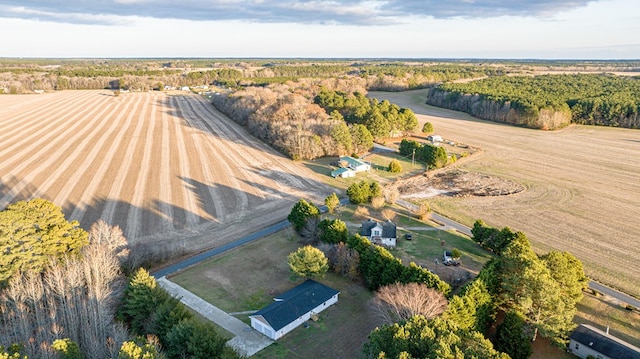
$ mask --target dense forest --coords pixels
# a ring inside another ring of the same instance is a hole
[[[366,98],[363,94],[365,84],[357,78],[348,78],[341,80],[314,80],[283,84],[275,84],[265,87],[247,87],[241,90],[211,97],[213,105],[234,120],[247,128],[252,134],[273,146],[293,159],[312,159],[325,156],[338,156],[350,154],[362,154],[371,148],[374,140],[403,135],[414,130],[418,124],[416,116],[412,111],[384,101]]]
[[[463,111],[484,119],[543,129],[553,129],[562,127],[572,122],[576,123],[631,128],[640,128],[640,79],[632,77],[624,77],[600,74],[564,74],[562,75],[518,76],[493,77],[466,83],[446,83],[430,90],[427,99],[428,104]]]

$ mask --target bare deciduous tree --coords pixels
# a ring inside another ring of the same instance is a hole
[[[120,230],[99,224],[96,228],[92,242],[83,248],[81,257],[70,257],[60,261],[52,260],[42,274],[38,272],[28,272],[11,279],[7,287],[0,294],[0,344],[5,347],[15,343],[24,343],[26,355],[36,358],[58,358],[51,346],[56,339],[68,338],[78,344],[85,359],[114,357],[119,347],[128,337],[127,329],[114,321],[116,308],[124,283],[118,259],[114,252],[122,241]]]
[[[428,219],[429,218],[431,214],[431,210],[430,206],[426,203],[422,203],[419,208],[415,212],[418,219],[423,220],[423,221]]]
[[[382,287],[377,291],[372,301],[373,305],[375,311],[385,323],[391,324],[403,320],[407,320],[416,315],[421,315],[428,319],[438,316],[446,309],[447,301],[443,293],[428,287],[424,284],[414,283],[401,284],[397,283]]]
[[[383,190],[383,194],[387,203],[393,204],[396,202],[400,195],[398,189],[394,187],[388,187]]]
[[[358,206],[355,211],[355,215],[362,218],[366,218],[370,216],[370,214],[368,208],[363,206]]]
[[[385,206],[385,201],[384,197],[375,197],[371,199],[371,204],[374,209],[379,209]]]
[[[313,216],[306,219],[306,222],[300,233],[302,238],[301,238],[300,242],[304,244],[315,244],[318,242],[320,233],[319,228],[319,224],[320,220],[318,216]]]
[[[386,208],[387,209],[383,209],[381,212],[382,217],[386,220],[391,220],[391,221],[395,218],[396,214],[396,213],[394,210]]]
[[[120,226],[111,226],[102,220],[100,219],[91,226],[89,233],[89,239],[90,243],[101,246],[105,246],[107,250],[115,255],[123,268],[128,271],[132,270],[135,264],[129,259],[130,252],[127,240],[124,236]]]

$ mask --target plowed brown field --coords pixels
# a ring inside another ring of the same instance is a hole
[[[585,126],[571,126],[562,130],[550,132],[521,128],[479,120],[463,113],[432,107],[425,104],[425,89],[400,93],[371,92],[368,96],[388,100],[403,107],[410,107],[417,115],[421,125],[428,121],[432,123],[436,133],[446,139],[482,148],[483,153],[460,164],[460,169],[500,177],[523,184],[527,189],[515,195],[434,199],[433,207],[470,226],[478,217],[491,225],[499,227],[507,226],[525,232],[537,251],[560,250],[571,252],[584,263],[588,276],[640,297],[640,130]]]
[[[99,219],[120,226],[131,243],[145,245],[146,250],[193,251],[228,242],[266,225],[286,218],[294,202],[303,197],[319,202],[332,191],[328,187],[314,180],[308,169],[286,158],[251,136],[242,128],[217,111],[202,97],[185,93],[169,94],[160,92],[126,93],[117,97],[110,91],[65,91],[39,95],[0,96],[0,209],[17,200],[41,197],[52,201],[63,208],[68,219],[78,220],[85,229]]]

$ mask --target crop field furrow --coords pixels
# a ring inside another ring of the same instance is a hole
[[[185,222],[184,226],[188,229],[195,227],[199,223],[199,219],[193,210],[197,210],[197,203],[194,196],[184,184],[181,185],[183,199],[181,208],[184,213],[185,218]],[[181,175],[184,178],[191,178],[190,160],[186,150],[185,141],[180,140],[176,142],[178,158],[178,167],[180,175],[172,180],[180,180]],[[170,106],[174,109],[174,116],[176,120],[174,123],[174,131],[183,139],[190,139],[193,130],[185,131],[185,127],[178,123],[179,116],[175,115],[178,110],[179,106],[175,97],[171,97],[169,101]]]
[[[216,192],[212,189],[210,178],[206,178],[204,168],[209,165],[210,160],[204,150],[203,141],[206,141],[205,135],[201,129],[201,125],[190,110],[189,101],[178,97],[177,102],[176,114],[179,118],[188,119],[189,126],[183,126],[183,129],[190,129],[189,133],[189,140],[184,143],[186,153],[197,153],[197,156],[189,156],[191,173],[189,177],[183,176],[178,177],[183,187],[188,190],[189,198],[190,211],[195,214],[200,218],[199,222],[220,222],[217,216],[211,192]],[[194,125],[198,130],[193,130]]]
[[[266,191],[269,186],[260,187],[252,185],[263,181],[251,170],[252,164],[256,163],[257,156],[253,147],[249,144],[242,143],[242,145],[237,145],[237,135],[227,127],[219,127],[220,122],[215,123],[207,118],[206,114],[202,112],[202,108],[199,108],[192,112],[201,121],[197,121],[203,129],[203,133],[209,135],[213,134],[222,136],[222,141],[216,141],[216,145],[221,147],[223,152],[229,161],[233,161],[240,170],[234,174],[240,181],[244,182],[243,188],[250,194],[257,197],[261,200],[268,199],[268,192]]]
[[[82,103],[78,104],[83,110],[80,112],[71,112],[68,110],[74,106],[73,102],[64,105],[60,110],[51,112],[42,117],[40,114],[35,117],[28,117],[26,121],[32,121],[32,125],[18,129],[15,134],[2,142],[8,144],[0,150],[0,158],[13,159],[13,162],[6,161],[6,165],[13,163],[22,162],[28,157],[32,158],[29,152],[37,148],[39,148],[55,139],[62,139],[64,135],[69,133],[69,116],[73,115],[74,120],[86,112],[98,110],[92,106],[87,106],[93,101],[89,96]],[[71,122],[75,129],[81,124]],[[13,156],[7,156],[10,152]]]
[[[41,197],[47,192],[51,193],[50,188],[58,181],[72,184],[79,183],[81,178],[86,172],[99,152],[100,148],[95,145],[97,140],[104,135],[104,128],[108,123],[109,116],[104,116],[107,111],[113,112],[117,110],[112,103],[104,106],[100,112],[94,116],[90,116],[97,121],[90,126],[91,133],[85,135],[81,142],[76,145],[73,152],[65,156],[64,161],[56,167],[55,171],[49,172],[46,181],[38,185],[37,190],[32,197]],[[63,203],[69,199],[69,197],[75,186],[62,186],[53,200],[54,203]],[[70,169],[75,164],[76,168]],[[98,123],[98,119],[101,119]]]
[[[301,189],[317,186],[316,182],[294,174],[298,171],[295,164],[291,161],[272,161],[273,156],[282,156],[282,154],[275,152],[272,148],[257,140],[243,129],[237,127],[237,124],[231,131],[241,138],[247,143],[251,143],[253,148],[257,153],[256,162],[252,163],[252,171],[256,171],[263,176],[278,174],[274,181],[280,185],[285,183],[294,188]],[[199,102],[204,111],[208,114],[210,114],[209,118],[221,118],[224,116],[210,104],[201,98]],[[219,121],[224,125],[228,121]],[[269,152],[270,156],[264,156]]]
[[[171,155],[171,133],[175,133],[169,129],[172,127],[167,113],[168,109],[165,106],[164,99],[156,101],[161,105],[158,107],[161,112],[162,131],[161,138],[162,147],[160,153],[159,189],[159,197],[156,204],[157,210],[161,219],[159,228],[161,232],[168,232],[174,229],[173,220],[173,214],[172,207],[170,206],[172,195],[170,163]]]
[[[249,184],[253,190],[253,194],[265,198],[274,196],[279,198],[288,193],[288,189],[279,182],[262,175],[264,168],[272,168],[277,165],[272,162],[273,156],[270,150],[263,150],[253,142],[242,142],[247,145],[241,146],[234,146],[233,143],[236,142],[238,137],[243,137],[241,134],[243,130],[236,127],[237,125],[226,124],[223,118],[219,117],[209,116],[212,112],[206,111],[211,105],[205,107],[199,105],[198,110],[200,117],[207,125],[211,133],[220,134],[225,134],[225,140],[221,142],[221,146],[225,147],[227,152],[239,163],[242,169],[242,180]],[[251,184],[262,183],[266,177],[269,181],[270,186],[263,186],[259,188]],[[201,100],[197,102],[202,104]],[[209,120],[216,119],[216,121]]]
[[[35,103],[31,102],[32,106],[18,105],[3,106],[0,115],[0,127],[3,128],[3,132],[0,136],[0,141],[16,136],[23,136],[32,132],[36,128],[43,126],[42,122],[42,117],[47,117],[56,118],[58,115],[66,113],[65,110],[70,105],[77,106],[79,98],[84,98],[88,101],[92,98],[86,94],[76,93],[71,96],[60,97],[53,94],[49,94],[42,96],[38,96],[39,100]],[[24,97],[26,95],[16,95],[17,101],[20,101],[20,97]],[[14,96],[3,97],[6,98],[14,98]],[[15,111],[20,111],[17,115]]]
[[[133,193],[128,211],[126,222],[125,237],[131,240],[141,235],[140,230],[142,218],[141,209],[145,207],[144,198],[148,182],[150,179],[150,172],[153,143],[154,143],[154,132],[156,124],[157,110],[157,97],[152,95],[151,100],[150,117],[147,124],[146,134],[143,138],[143,142],[142,157],[137,178],[133,189]]]
[[[0,208],[4,208],[13,201],[15,197],[20,191],[33,182],[41,173],[45,173],[49,167],[55,167],[51,164],[64,156],[64,152],[59,149],[65,148],[68,143],[74,143],[82,138],[91,131],[91,127],[82,127],[82,122],[77,120],[84,114],[88,113],[92,114],[98,111],[100,107],[90,107],[87,111],[79,113],[67,119],[72,125],[62,127],[66,130],[59,134],[58,138],[52,139],[45,145],[39,148],[38,152],[28,154],[29,160],[24,160],[18,165],[7,168],[0,167],[0,173],[8,173],[15,177],[20,178],[20,182],[12,187],[0,200]],[[37,166],[37,170],[28,171],[25,175],[21,175],[22,172],[33,166]],[[35,150],[37,149],[30,145],[29,150]]]
[[[185,101],[184,106],[180,106],[180,112],[185,116],[189,117],[192,124],[195,120],[199,125],[201,131],[193,136],[193,144],[200,156],[198,156],[201,162],[202,181],[197,180],[197,178],[184,178],[185,183],[200,199],[201,206],[211,215],[213,220],[217,222],[224,223],[227,212],[233,212],[233,208],[229,201],[222,198],[224,191],[219,187],[229,180],[225,171],[220,171],[220,176],[215,176],[211,164],[216,163],[220,163],[230,170],[226,163],[225,155],[221,151],[217,151],[208,137],[205,127],[197,118],[189,101]],[[230,207],[225,209],[225,203]]]
[[[113,125],[112,130],[105,133],[97,144],[101,149],[107,140],[111,140],[107,147],[100,151],[105,153],[95,159],[99,166],[96,170],[90,172],[89,182],[84,187],[82,193],[77,199],[74,209],[69,218],[82,222],[87,211],[91,210],[91,215],[92,219],[88,221],[89,225],[99,218],[98,213],[102,206],[97,202],[108,200],[103,196],[99,198],[98,188],[105,180],[105,176],[110,169],[113,162],[117,160],[124,160],[121,158],[113,158],[130,125],[132,120],[133,114],[140,104],[142,98],[138,98],[134,103],[126,101],[124,109],[114,114],[117,116],[113,120]],[[116,135],[111,135],[115,130],[119,130]]]
[[[216,208],[221,207],[221,204],[225,204],[223,211],[224,215],[220,219],[223,223],[230,219],[239,219],[244,217],[248,207],[248,193],[242,188],[249,188],[241,183],[236,172],[230,165],[237,165],[238,156],[232,157],[228,147],[223,145],[228,139],[227,133],[213,131],[213,119],[204,119],[207,130],[206,135],[207,153],[210,160],[206,166],[212,177],[215,176],[217,186],[226,188],[229,190],[223,191],[223,195],[216,198],[216,200],[221,203],[216,204]]]
[[[111,199],[119,198],[125,184],[129,182],[128,173],[138,169],[137,164],[133,162],[135,150],[135,146],[138,144],[145,122],[144,120],[150,103],[150,97],[145,95],[144,102],[140,110],[133,113],[133,118],[135,126],[130,136],[127,136],[128,142],[124,151],[121,156],[118,156],[119,160],[119,167],[116,172],[115,178],[111,183],[111,187],[106,197],[108,200],[103,210],[100,218],[109,224],[122,223],[127,223],[123,221],[114,220],[116,208],[120,203]],[[120,213],[124,213],[129,212],[119,207]],[[126,233],[127,229],[123,227],[123,231]],[[121,205],[127,205],[125,203]]]
[[[131,103],[117,103],[111,104],[104,109],[110,111],[106,113],[101,112],[99,116],[102,120],[98,126],[92,127],[91,135],[86,137],[83,142],[87,141],[87,146],[83,147],[82,152],[73,157],[69,157],[70,162],[76,166],[67,170],[63,176],[59,176],[58,180],[63,182],[59,190],[55,191],[56,195],[53,201],[55,203],[61,203],[78,200],[79,201],[80,196],[76,197],[73,193],[85,188],[79,188],[81,183],[86,183],[87,179],[95,173],[95,168],[102,160],[101,155],[106,149],[105,145],[111,138],[112,133],[118,129],[119,124],[113,120],[118,117],[118,113],[123,113],[129,110]]]

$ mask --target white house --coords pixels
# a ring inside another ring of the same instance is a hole
[[[586,358],[590,356],[599,359],[617,359],[621,358],[630,359],[640,359],[640,348],[634,346],[618,338],[611,335],[607,332],[604,332],[590,325],[582,324],[570,335],[569,347],[569,351],[580,358]]]
[[[431,135],[427,137],[427,140],[433,142],[431,143],[436,143],[443,142],[443,138],[439,135]]]
[[[275,298],[273,303],[250,316],[252,327],[266,336],[273,340],[277,340],[286,334],[307,321],[314,315],[321,312],[338,301],[338,291],[313,280],[307,280],[302,284]]]
[[[362,223],[360,235],[369,239],[372,243],[389,247],[395,247],[397,238],[396,224],[388,220],[384,222],[377,222],[370,219]]]
[[[339,159],[341,162],[343,161],[347,163],[347,168],[349,168],[356,172],[368,171],[372,168],[370,164],[355,158],[347,156],[344,156]]]

